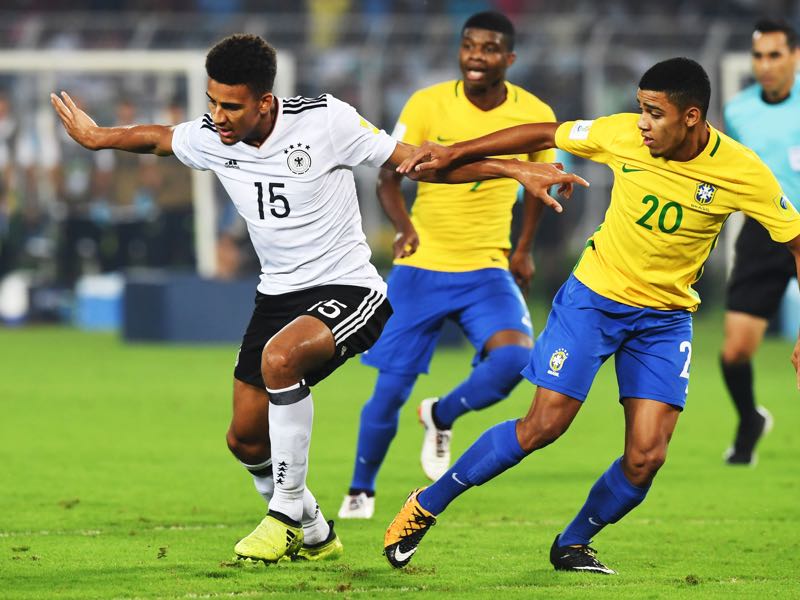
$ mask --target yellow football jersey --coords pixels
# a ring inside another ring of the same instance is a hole
[[[696,310],[701,300],[693,287],[728,215],[740,210],[761,223],[776,242],[786,242],[800,235],[800,215],[784,195],[775,177],[754,152],[710,126],[709,143],[696,158],[683,162],[651,157],[637,127],[638,114],[617,114],[590,121],[564,122],[556,132],[556,146],[566,151],[608,165],[614,174],[611,202],[602,224],[591,237],[574,273],[577,278],[595,292],[618,302],[639,307]]]
[[[480,182],[450,185],[420,182],[410,215],[420,239],[419,249],[409,257],[395,260],[396,264],[408,265],[432,270],[458,272],[491,267],[507,268],[512,207],[517,197],[519,183],[510,179],[497,179]],[[532,94],[517,86],[506,82],[507,98],[500,106],[488,111],[482,111],[467,99],[463,87],[463,81],[444,82],[418,91],[407,101],[392,135],[397,139],[416,146],[427,140],[447,145],[485,135],[500,129],[531,122],[552,122],[556,119],[551,108]],[[513,155],[518,159],[550,162],[555,160],[555,151],[550,150],[530,155]]]

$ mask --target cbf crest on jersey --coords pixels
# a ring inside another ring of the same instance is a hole
[[[697,184],[695,196],[695,201],[702,205],[710,204],[713,200],[716,190],[714,186],[708,183],[701,182]]]
[[[311,166],[310,145],[300,143],[294,144],[283,150],[286,156],[287,165],[291,172],[297,175],[303,174],[309,170]]]
[[[556,377],[559,377],[559,372],[563,367],[569,355],[567,351],[563,348],[558,348],[551,356],[547,373]]]

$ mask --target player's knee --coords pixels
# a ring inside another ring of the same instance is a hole
[[[282,380],[288,378],[296,378],[297,373],[295,373],[296,367],[292,349],[273,345],[269,343],[265,347],[262,356],[261,368],[264,381],[269,385],[269,379],[276,378]]]
[[[507,345],[492,350],[488,355],[486,360],[490,362],[495,376],[502,380],[511,388],[522,379],[521,372],[528,363],[530,358],[531,349],[526,347],[515,345]]]
[[[396,422],[400,411],[410,395],[417,376],[416,374],[398,374],[381,371],[378,376],[373,394],[363,407],[361,415],[362,421],[387,422]]]
[[[630,476],[634,485],[645,485],[649,483],[660,469],[666,463],[666,448],[652,448],[648,449],[636,449],[628,452],[625,457],[626,474]]]
[[[753,352],[747,345],[730,341],[724,344],[721,355],[722,362],[727,365],[737,365],[749,362],[752,358]]]

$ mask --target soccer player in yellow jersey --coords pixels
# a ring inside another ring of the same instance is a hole
[[[576,268],[555,297],[549,320],[535,345],[524,375],[538,386],[528,415],[490,428],[430,487],[413,492],[387,531],[384,544],[388,561],[397,568],[408,563],[425,533],[448,504],[467,488],[485,483],[536,450],[550,444],[564,433],[582,406],[598,368],[614,354],[621,403],[625,414],[624,452],[595,483],[578,515],[553,541],[549,559],[557,570],[614,573],[598,560],[589,542],[605,525],[616,522],[643,501],[656,474],[665,461],[669,441],[687,396],[692,346],[692,314],[701,302],[692,285],[696,282],[727,216],[739,209],[763,225],[774,241],[787,244],[800,274],[800,215],[783,193],[776,178],[754,152],[709,125],[705,119],[710,97],[709,79],[700,64],[682,57],[655,64],[641,78],[637,95],[641,114],[618,114],[589,121],[522,125],[446,149],[429,145],[398,168],[404,172],[427,154],[429,160],[418,168],[441,168],[481,156],[557,147],[607,165],[615,173],[611,202],[602,226],[592,235]],[[800,366],[800,339],[791,356],[796,372]]]
[[[444,396],[422,400],[417,413],[425,430],[421,455],[422,470],[433,481],[449,468],[451,428],[455,420],[468,411],[483,409],[506,397],[522,378],[520,372],[528,360],[532,343],[531,319],[519,287],[526,289],[534,271],[531,253],[535,223],[542,205],[526,193],[524,198],[525,216],[514,253],[510,253],[511,213],[520,184],[510,179],[451,185],[420,182],[410,218],[400,186],[402,174],[386,170],[379,175],[378,196],[398,233],[394,244],[395,265],[388,280],[388,296],[395,312],[376,345],[362,358],[364,363],[380,369],[374,391],[362,409],[353,478],[338,515],[342,518],[370,518],[374,511],[375,479],[397,429],[399,413],[420,373],[426,373],[442,326],[449,317],[461,327],[476,350],[472,373],[461,383]],[[407,102],[395,127],[394,138],[416,146],[427,140],[455,142],[531,121],[555,121],[553,109],[530,93],[504,80],[507,68],[514,62],[514,30],[510,21],[500,13],[486,12],[473,15],[463,25],[459,58],[462,79],[448,81],[417,91]],[[517,159],[543,162],[554,161],[554,151],[510,153]]]

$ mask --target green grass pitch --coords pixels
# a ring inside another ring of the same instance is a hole
[[[688,408],[679,421],[668,460],[645,502],[619,524],[608,527],[595,541],[601,559],[621,573],[613,577],[553,572],[546,557],[552,539],[578,509],[595,479],[622,450],[623,423],[611,364],[604,366],[577,421],[563,438],[485,486],[471,490],[454,503],[424,540],[409,569],[394,572],[381,555],[383,532],[410,489],[424,482],[417,460],[421,433],[414,416],[417,400],[447,390],[469,371],[468,349],[439,352],[429,375],[421,378],[402,416],[400,431],[380,474],[375,520],[336,523],[347,554],[338,563],[243,566],[233,560],[232,547],[263,517],[264,507],[247,474],[226,451],[224,437],[230,413],[231,374],[236,347],[175,347],[122,344],[115,336],[52,328],[0,329],[0,598],[132,598],[302,597],[317,592],[345,598],[440,597],[447,592],[454,598],[799,598],[800,590],[800,394],[795,388],[787,341],[769,340],[757,357],[757,394],[775,415],[776,429],[762,442],[756,469],[724,467],[720,455],[731,440],[735,417],[724,394],[717,365],[721,318],[713,312],[697,320]],[[334,518],[350,478],[359,410],[371,390],[375,372],[352,361],[314,390],[316,413],[309,482],[328,518]],[[525,413],[534,388],[524,381],[508,400],[456,423],[454,451],[459,454],[490,424]]]

